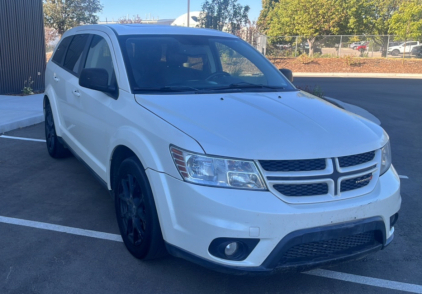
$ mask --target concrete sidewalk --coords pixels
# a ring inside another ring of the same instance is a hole
[[[43,108],[43,98],[44,94],[33,94],[35,95],[23,96],[0,96],[0,134],[12,130],[28,126],[39,123],[44,121]]]

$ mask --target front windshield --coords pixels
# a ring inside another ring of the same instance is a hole
[[[146,93],[157,94],[177,92],[195,93],[236,92],[279,91],[287,91],[296,90],[278,70],[261,54],[252,47],[240,39],[209,36],[183,35],[167,35],[163,36],[138,35],[134,36],[124,36],[120,38],[120,42],[132,90],[135,93]]]

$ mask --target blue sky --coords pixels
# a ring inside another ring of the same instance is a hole
[[[159,17],[160,19],[167,18],[175,18],[187,12],[187,0],[141,0],[99,0],[104,7],[102,13],[98,14],[101,21],[106,19],[110,20],[113,18],[116,20],[121,17],[128,15],[131,17],[137,14],[143,19],[145,19],[145,15],[150,14],[156,18]],[[245,5],[249,5],[251,9],[248,17],[252,20],[257,20],[262,6],[261,0],[238,0],[238,3]],[[204,0],[191,0],[190,2],[191,11],[199,11]]]

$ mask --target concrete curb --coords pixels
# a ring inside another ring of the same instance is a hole
[[[422,74],[403,74],[395,73],[397,74],[385,73],[326,73],[306,72],[295,72],[293,73],[294,77],[338,77],[361,78],[386,78],[409,79],[422,79]]]
[[[42,106],[44,94],[36,94],[36,95],[24,96],[0,96],[0,134],[16,129],[25,127],[40,123],[44,121],[43,106]]]
[[[44,121],[44,115],[42,114],[43,115],[39,115],[27,116],[22,118],[15,121],[10,122],[3,124],[0,125],[0,134],[3,133],[20,128],[28,127],[29,126],[40,123]]]

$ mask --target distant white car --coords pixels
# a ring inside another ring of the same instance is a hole
[[[119,228],[126,248],[138,259],[152,259],[168,253],[217,270],[234,273],[252,273],[293,270],[298,271],[358,258],[384,248],[394,239],[394,229],[401,203],[400,180],[391,162],[391,151],[388,135],[380,126],[327,101],[298,90],[286,77],[292,80],[291,71],[283,70],[283,74],[257,50],[235,36],[217,31],[172,26],[120,25],[79,26],[65,33],[47,66],[44,104],[47,150],[54,159],[66,156],[70,151],[85,164],[113,196]]]
[[[404,42],[401,44],[396,46],[392,46],[388,48],[388,54],[390,54],[394,56],[396,56],[403,53],[407,54],[412,52],[413,47],[420,45],[420,42],[416,41],[407,41],[409,42]]]

